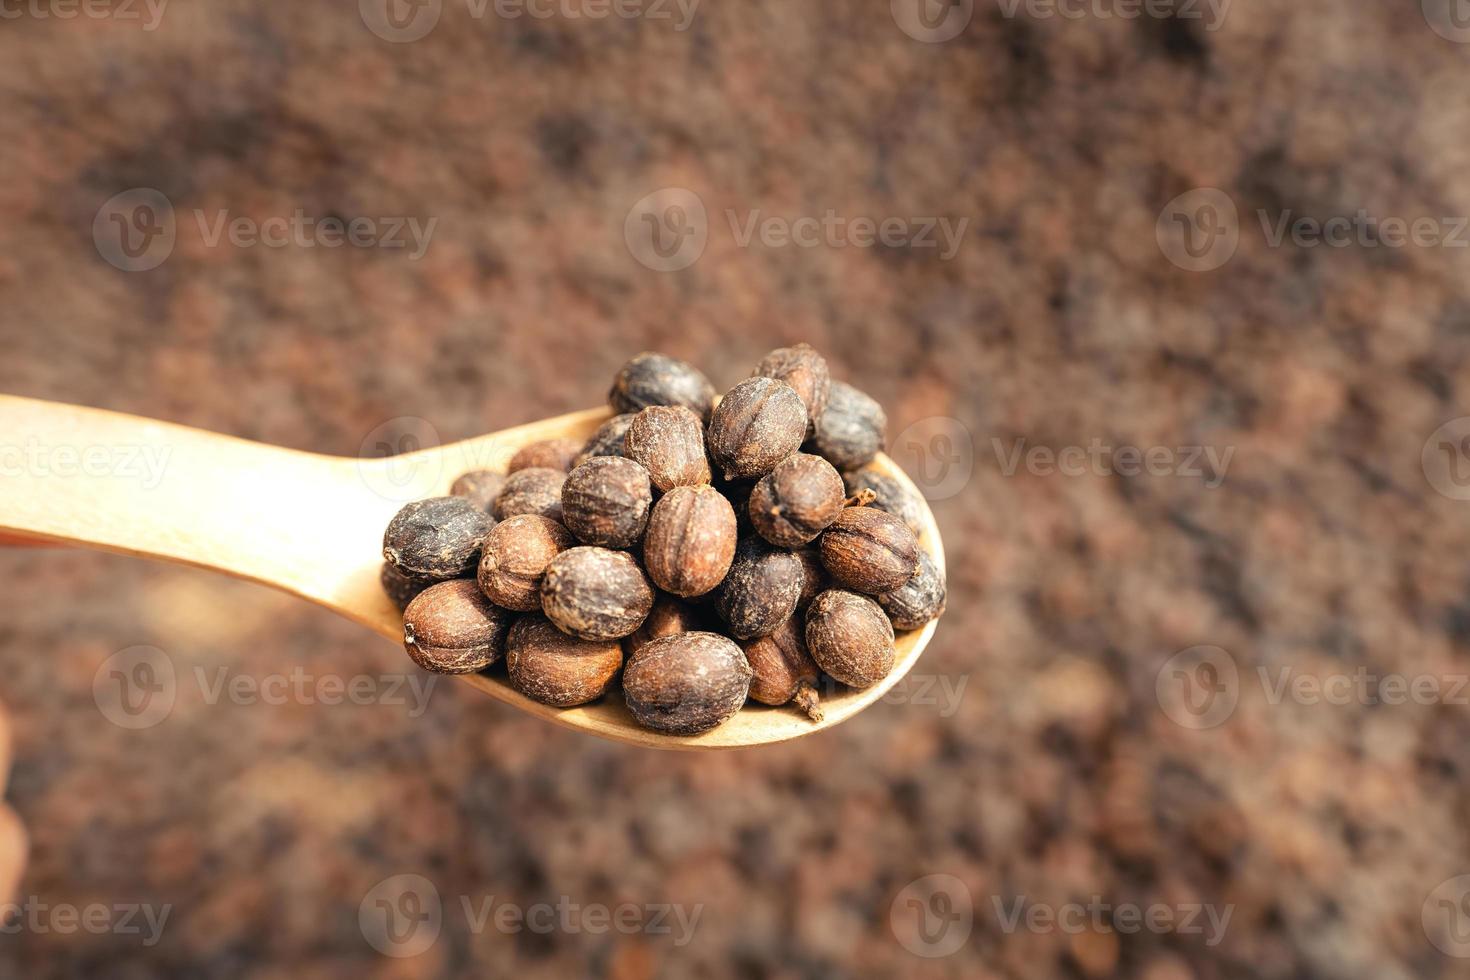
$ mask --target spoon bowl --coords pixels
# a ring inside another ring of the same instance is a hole
[[[268,585],[325,607],[401,645],[403,617],[379,585],[382,532],[394,514],[409,501],[444,495],[458,475],[473,469],[504,470],[514,452],[526,444],[550,438],[586,439],[612,414],[607,408],[577,412],[466,440],[384,458],[357,459],[293,451],[173,424],[90,408],[0,395],[0,427],[14,452],[0,480],[0,534],[38,543],[61,543],[197,566]],[[509,686],[502,667],[460,678],[489,696],[554,723],[613,740],[656,748],[721,749],[779,742],[811,734],[840,723],[881,699],[909,672],[934,633],[936,621],[919,630],[898,633],[895,668],[881,683],[860,691],[832,684],[822,691],[824,719],[815,723],[793,707],[771,708],[750,704],[722,726],[698,736],[668,736],[638,727],[616,689],[595,703],[572,709],[555,709],[525,697]],[[876,464],[913,494],[924,518],[920,544],[943,570],[943,548],[932,514],[911,481],[890,458],[880,455]]]

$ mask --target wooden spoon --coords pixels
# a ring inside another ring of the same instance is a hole
[[[34,542],[67,543],[201,567],[269,585],[321,605],[400,644],[402,640],[401,615],[379,586],[382,532],[393,515],[405,502],[445,494],[453,480],[468,469],[503,469],[517,449],[530,442],[561,437],[584,440],[611,414],[606,408],[578,412],[459,442],[386,458],[355,459],[298,452],[163,422],[93,409],[0,394],[0,530]],[[720,728],[696,737],[666,736],[637,727],[617,691],[583,708],[557,710],[526,698],[509,687],[502,668],[462,678],[485,694],[549,721],[614,740],[661,748],[714,749],[771,743],[808,735],[846,720],[883,697],[911,669],[935,630],[934,624],[898,636],[896,667],[883,682],[860,692],[837,686],[823,693],[824,720],[815,724],[793,707],[769,708],[751,704]],[[925,526],[920,542],[943,568],[942,543],[928,506],[921,506]],[[884,455],[877,464],[923,501],[905,474]]]

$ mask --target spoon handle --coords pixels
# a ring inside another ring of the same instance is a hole
[[[346,570],[372,564],[376,534],[401,503],[384,498],[358,476],[354,460],[303,453],[124,414],[0,394],[0,533],[200,566],[268,584],[330,605]]]

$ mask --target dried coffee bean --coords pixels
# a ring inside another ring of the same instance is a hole
[[[918,568],[919,550],[915,535],[900,518],[871,507],[851,507],[844,510],[819,539],[822,561],[833,579],[842,587],[865,593],[883,593],[899,588],[910,579]]]
[[[534,513],[514,516],[496,525],[486,539],[477,575],[479,586],[486,596],[503,608],[525,612],[541,609],[540,586],[546,567],[557,554],[576,545],[573,536],[563,525]]]
[[[740,647],[726,637],[706,632],[689,632],[652,640],[629,659],[623,678],[625,700],[635,719],[645,727],[672,734],[693,735],[708,731],[732,717],[746,701],[752,671]]]
[[[816,685],[820,676],[820,670],[807,651],[803,626],[800,615],[794,615],[773,634],[740,643],[752,670],[749,698],[762,704],[777,706],[793,702],[815,722],[823,719]]]
[[[706,594],[720,584],[730,569],[737,543],[737,525],[735,513],[727,499],[709,485],[676,487],[665,494],[654,507],[644,542],[643,557],[646,571],[658,587],[675,595],[687,597]]]
[[[547,617],[564,632],[584,639],[597,640],[618,639],[635,631],[651,610],[654,596],[651,584],[633,557],[625,552],[582,546],[561,552],[547,567],[542,584],[542,608]]]
[[[384,591],[397,607],[401,613],[416,596],[430,586],[442,580],[433,578],[406,575],[385,561],[380,570],[380,583]]]
[[[512,473],[529,468],[544,468],[556,470],[565,473],[572,468],[573,462],[582,450],[582,444],[571,439],[557,438],[534,442],[526,445],[516,452],[509,463],[508,472]]]
[[[812,435],[817,421],[821,418],[829,398],[830,376],[827,362],[815,349],[803,342],[793,347],[780,348],[769,353],[758,365],[755,374],[780,380],[790,385],[797,393],[806,407],[809,419],[807,435]]]
[[[752,525],[767,541],[780,547],[797,548],[814,540],[843,511],[845,491],[841,477],[830,463],[818,456],[796,452],[782,461],[755,485],[748,504]]]
[[[758,537],[750,537],[741,542],[726,578],[719,588],[716,605],[732,636],[742,640],[771,634],[794,613],[799,600],[804,577],[800,560],[789,552],[774,548]]]
[[[715,390],[706,377],[694,367],[682,361],[661,354],[646,352],[634,357],[622,367],[609,394],[609,402],[614,410],[621,413],[635,413],[653,405],[682,405],[691,409],[703,420],[707,420],[715,397]]]
[[[871,493],[871,506],[898,516],[917,535],[922,535],[924,527],[923,508],[915,494],[907,489],[900,481],[884,473],[872,464],[861,469],[842,474],[848,494]]]
[[[510,474],[494,505],[495,518],[502,521],[521,514],[537,514],[560,522],[562,518],[562,487],[567,475],[551,468],[535,467]]]
[[[620,457],[624,455],[625,434],[636,413],[626,413],[615,416],[601,425],[583,447],[580,453],[573,461],[573,468],[596,456],[609,456]]]
[[[822,563],[819,550],[815,547],[807,547],[794,550],[792,554],[802,563],[803,581],[797,609],[805,609],[816,595],[831,587],[830,577]]]
[[[741,383],[726,394],[712,414],[707,437],[709,452],[727,480],[758,478],[770,472],[778,463],[798,450],[805,436],[807,425],[806,409],[796,391],[785,383],[771,378],[757,377]]]
[[[632,460],[614,457],[595,457],[580,465],[568,475],[562,489],[562,510],[564,523],[583,543],[612,548],[629,548],[640,540],[646,527],[652,502],[652,492],[648,471]]]
[[[654,485],[662,492],[677,486],[708,484],[711,480],[711,471],[706,453],[702,421],[693,411],[683,406],[653,406],[640,411],[630,424],[625,435],[624,455],[646,467]]]
[[[813,449],[840,470],[854,470],[866,465],[885,447],[887,418],[880,405],[866,394],[842,382],[832,381],[827,406],[816,426],[812,442]]]
[[[631,656],[652,640],[687,632],[698,631],[704,619],[699,610],[681,599],[660,593],[656,598],[652,610],[639,628],[623,640],[626,652]]]
[[[806,614],[805,635],[808,651],[821,669],[840,682],[859,689],[868,687],[886,677],[893,668],[896,656],[893,627],[886,614],[871,598],[848,591],[829,590],[816,597]]]
[[[476,470],[462,474],[450,488],[450,495],[468,499],[478,508],[488,514],[492,513],[495,501],[504,486],[506,478],[504,474],[488,470]]]
[[[510,683],[517,691],[539,702],[556,707],[567,708],[594,701],[605,693],[623,662],[622,648],[617,641],[590,641],[567,636],[541,615],[526,615],[518,618],[510,629],[506,645],[506,663]]]
[[[404,645],[413,660],[427,670],[449,674],[473,673],[483,669],[500,657],[510,614],[491,603],[471,579],[458,579],[431,586],[410,602],[404,614]]]
[[[946,601],[946,586],[945,577],[931,557],[922,550],[919,555],[919,568],[909,581],[896,590],[878,595],[877,600],[888,615],[896,628],[909,630],[920,628],[943,613]]]
[[[399,510],[386,529],[383,541],[383,557],[399,571],[407,575],[440,579],[456,578],[472,571],[478,561],[481,544],[494,522],[466,498],[450,496],[433,498],[408,504]]]

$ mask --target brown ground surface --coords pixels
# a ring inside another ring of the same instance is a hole
[[[728,386],[774,345],[804,338],[889,409],[893,438],[920,419],[970,437],[972,476],[934,508],[949,545],[950,611],[918,672],[963,696],[895,698],[828,735],[777,748],[709,757],[642,752],[541,725],[455,684],[437,688],[422,718],[396,705],[211,704],[194,676],[401,674],[405,655],[334,617],[266,590],[197,572],[72,551],[0,553],[0,692],[15,716],[16,765],[8,793],[34,839],[22,893],[50,906],[143,903],[172,910],[156,946],[132,934],[27,927],[0,938],[0,977],[853,977],[1440,978],[1470,970],[1427,940],[1470,932],[1470,914],[1430,898],[1439,883],[1470,871],[1470,720],[1455,678],[1470,672],[1466,505],[1434,491],[1420,465],[1429,433],[1470,408],[1470,297],[1463,249],[1272,246],[1256,215],[1470,216],[1470,48],[1437,35],[1416,3],[1237,2],[1218,32],[1196,22],[1019,14],[982,0],[962,34],[942,45],[911,40],[884,3],[704,3],[684,32],[668,20],[475,17],[457,0],[422,41],[391,45],[369,32],[353,3],[171,2],[154,32],[137,20],[39,17],[34,3],[0,25],[0,390],[145,414],[293,447],[350,455],[385,420],[421,416],[447,440],[597,403],[618,363],[645,347],[692,359]],[[970,219],[952,261],[920,247],[741,247],[725,213]],[[384,249],[209,246],[192,214],[264,217],[438,218],[424,258]],[[1218,489],[1193,476],[1005,472],[1015,439],[1032,446],[1208,447],[1235,452]],[[671,903],[703,910],[690,942],[666,933],[475,929],[470,909],[496,905]],[[113,652],[142,643],[166,650],[183,678],[173,715],[142,732],[111,725],[92,701],[94,675]],[[1222,269],[1189,273],[1164,258],[1154,226],[1167,201],[1195,187],[1221,187],[1240,209],[1240,250]],[[91,225],[102,202],[135,186],[160,190],[178,211],[176,249],[152,272],[122,272],[100,258]],[[640,266],[624,241],[625,217],[646,193],[688,187],[708,208],[708,248],[691,268],[665,274]],[[364,939],[358,909],[374,884],[396,874],[424,875],[443,899],[442,934],[419,958],[384,958]],[[1231,910],[1225,933],[1005,928],[1016,899],[1044,912],[1082,902]],[[1176,725],[1156,694],[1156,678],[1174,653],[1203,643],[1229,651],[1238,708],[1208,731]],[[1277,701],[1259,676],[1352,674],[1447,678],[1433,705]],[[936,873],[974,926],[945,933],[941,898],[918,920],[905,886]]]

